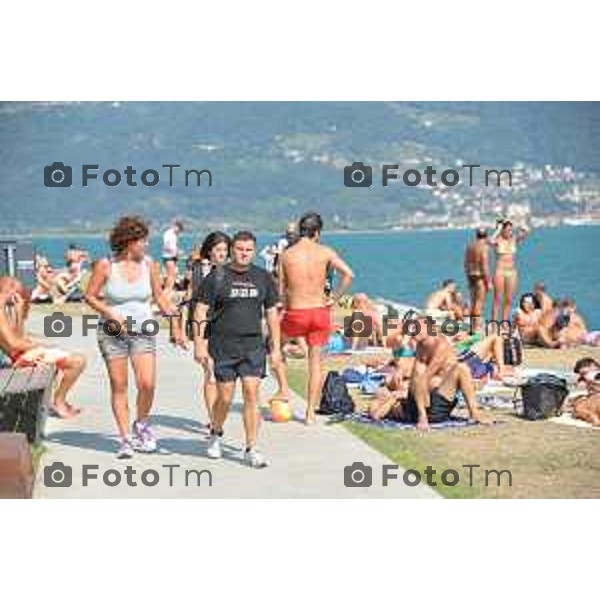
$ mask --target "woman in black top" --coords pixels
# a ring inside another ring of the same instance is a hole
[[[201,246],[199,259],[192,261],[188,293],[189,301],[188,335],[192,341],[198,325],[193,322],[193,316],[204,278],[216,267],[226,264],[230,258],[231,239],[226,233],[215,231],[207,235]],[[204,399],[209,419],[212,424],[212,412],[217,393],[216,383],[212,364],[208,364],[204,369],[204,378],[203,387]]]

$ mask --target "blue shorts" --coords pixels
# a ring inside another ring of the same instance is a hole
[[[234,381],[238,378],[254,377],[263,379],[266,375],[266,350],[263,346],[243,356],[228,358],[214,358],[214,374],[217,382],[229,382]]]

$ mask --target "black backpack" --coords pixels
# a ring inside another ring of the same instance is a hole
[[[355,405],[353,400],[349,393],[345,382],[341,376],[337,371],[330,371],[327,375],[324,383],[319,407],[317,411],[319,414],[326,415],[341,414],[343,415],[353,413],[355,409]]]
[[[530,420],[543,420],[560,414],[565,399],[568,394],[568,388],[565,380],[554,375],[545,373],[541,373],[529,379],[529,380],[521,386],[523,409],[523,416]]]
[[[503,356],[505,365],[518,366],[522,364],[523,358],[523,350],[521,338],[514,336],[508,336],[503,338]]]

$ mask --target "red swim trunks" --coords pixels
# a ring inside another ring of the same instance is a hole
[[[303,337],[309,346],[321,346],[327,344],[332,328],[332,315],[330,307],[320,307],[316,308],[296,309],[286,309],[283,315],[281,326],[282,333],[287,337]]]

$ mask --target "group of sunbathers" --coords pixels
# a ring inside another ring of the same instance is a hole
[[[85,266],[89,259],[88,252],[71,243],[65,254],[65,268],[56,270],[52,267],[46,257],[40,254],[35,256],[36,276],[36,285],[31,293],[30,300],[34,303],[45,303],[62,304],[66,302],[83,300],[82,281],[86,271]]]

